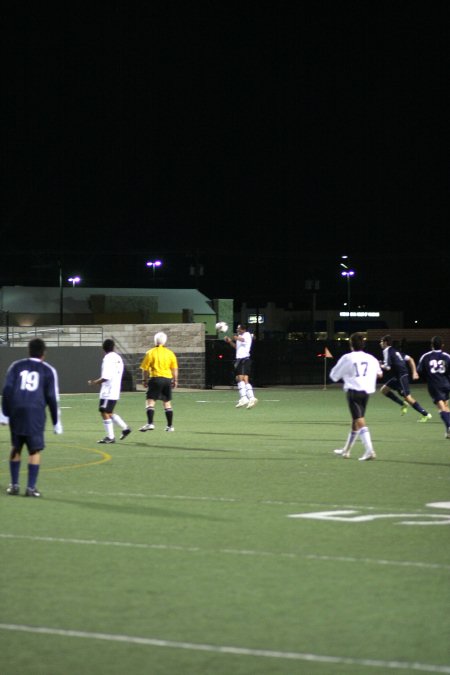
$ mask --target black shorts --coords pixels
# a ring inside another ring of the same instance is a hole
[[[117,400],[104,399],[100,399],[99,406],[99,410],[101,413],[106,412],[104,413],[112,414],[117,403]]]
[[[146,399],[156,400],[160,400],[164,402],[168,402],[172,400],[172,379],[168,378],[160,377],[149,378],[148,386],[146,394]]]
[[[365,417],[365,413],[369,399],[369,395],[365,391],[349,390],[347,392],[347,400],[351,415],[353,421],[359,418]]]
[[[438,387],[431,385],[433,384],[428,384],[428,388],[429,394],[434,404],[435,404],[439,401],[443,401],[445,402],[449,400],[450,387]]]
[[[394,377],[389,379],[385,384],[389,388],[398,392],[401,396],[405,397],[409,395],[410,391],[409,377],[406,373],[398,378]]]
[[[248,357],[244,358],[238,359],[234,362],[234,370],[236,375],[250,376],[251,372],[251,359]]]
[[[40,432],[36,432],[32,434],[27,435],[15,434],[11,428],[11,442],[12,446],[16,451],[21,452],[24,445],[27,447],[29,454],[39,451],[43,450],[45,446],[44,441],[44,431]]]

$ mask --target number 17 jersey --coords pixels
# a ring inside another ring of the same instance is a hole
[[[378,360],[373,356],[363,351],[352,351],[342,356],[334,367],[330,370],[330,378],[336,382],[343,379],[343,389],[346,391],[350,390],[363,391],[369,394],[375,393],[377,379],[382,373]]]

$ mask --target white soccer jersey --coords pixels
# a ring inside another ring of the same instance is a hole
[[[120,398],[121,384],[124,367],[122,358],[117,352],[109,352],[103,357],[101,372],[101,378],[107,381],[102,383],[99,395],[100,399],[117,400]]]
[[[243,338],[243,342],[239,339],[236,340],[236,358],[240,359],[241,358],[246,358],[250,356],[250,352],[252,344],[252,336],[247,330],[238,337]]]
[[[377,379],[382,373],[378,360],[373,356],[363,351],[353,351],[342,356],[330,372],[330,378],[336,382],[343,379],[343,389],[346,391],[350,390],[364,391],[368,394],[373,394],[376,390],[376,385]]]

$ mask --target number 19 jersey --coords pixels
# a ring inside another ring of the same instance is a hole
[[[58,423],[58,402],[59,398],[58,377],[55,369],[47,363],[37,358],[25,358],[11,364],[7,372],[2,397],[2,406],[3,412],[9,419],[11,429],[15,434],[28,436],[42,432],[45,426],[45,409],[48,404],[53,424]]]

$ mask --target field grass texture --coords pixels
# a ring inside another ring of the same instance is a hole
[[[236,390],[174,391],[174,433],[168,433],[161,403],[156,404],[155,431],[138,432],[145,421],[144,393],[124,393],[116,409],[133,430],[123,442],[117,427],[115,445],[96,444],[105,435],[98,409],[97,394],[62,396],[63,436],[52,435],[49,423],[39,478],[42,499],[22,498],[26,482],[26,451],[21,471],[21,495],[13,498],[4,493],[9,482],[9,429],[0,426],[1,554],[0,657],[2,675],[78,675],[83,672],[98,675],[288,675],[357,675],[395,673],[450,673],[450,441],[444,438],[444,427],[423,386],[413,386],[413,394],[434,416],[427,424],[418,424],[419,415],[411,409],[402,417],[400,408],[377,392],[371,397],[366,415],[378,459],[359,463],[364,448],[358,440],[349,459],[338,458],[332,451],[345,443],[350,419],[344,394],[339,386],[256,389],[259,404],[251,410],[234,408],[238,398]]]

